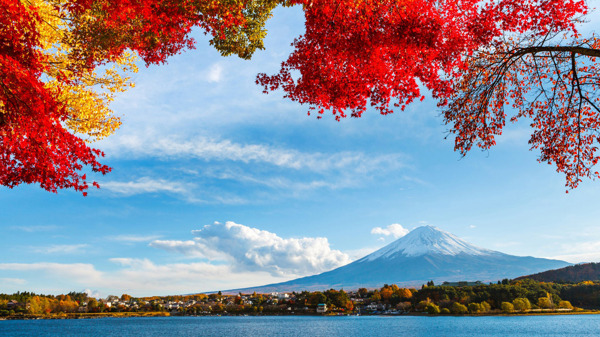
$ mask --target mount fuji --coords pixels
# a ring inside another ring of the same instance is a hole
[[[540,258],[515,256],[475,246],[451,234],[433,226],[423,226],[415,229],[388,245],[364,257],[349,264],[321,274],[300,278],[286,282],[244,289],[238,289],[234,291],[279,292],[309,290],[313,291],[333,288],[350,290],[362,287],[370,288],[383,286],[385,284],[396,284],[400,286],[419,286],[432,279],[437,285],[443,282],[470,281],[495,282],[502,279],[516,277],[564,267],[571,264],[563,261]]]

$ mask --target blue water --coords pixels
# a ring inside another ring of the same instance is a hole
[[[409,316],[387,317],[376,316],[346,317],[302,317],[298,316],[278,317],[167,317],[143,318],[112,318],[69,320],[0,321],[0,336],[234,336],[376,336],[549,336],[598,336],[600,332],[600,315],[566,315],[564,316],[524,316],[508,317],[502,316],[480,317],[421,317]]]

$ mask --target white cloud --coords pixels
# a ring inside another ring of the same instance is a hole
[[[115,148],[109,148],[106,152],[129,157],[133,156],[167,158],[194,158],[209,161],[230,161],[246,163],[264,163],[284,168],[303,169],[318,172],[326,172],[332,170],[350,170],[356,173],[364,173],[381,170],[391,170],[406,166],[404,156],[400,154],[389,154],[373,156],[358,152],[320,153],[307,153],[295,150],[260,144],[242,144],[233,142],[229,140],[223,140],[200,137],[190,140],[182,140],[171,137],[164,137],[157,140],[151,137],[145,138],[134,136],[124,136],[119,138],[119,143],[111,143]]]
[[[371,230],[371,234],[387,236],[392,236],[395,238],[399,238],[404,236],[409,233],[409,230],[403,227],[402,225],[398,224],[392,224],[384,228],[380,227],[376,227]]]
[[[27,283],[26,280],[17,278],[0,278],[0,283],[5,284],[18,285],[22,285]]]
[[[72,244],[68,245],[52,245],[41,247],[30,247],[31,250],[37,253],[48,254],[68,254],[77,253],[82,251],[90,245],[87,244]]]
[[[67,264],[44,262],[40,262],[36,263],[0,263],[0,270],[6,270],[16,272],[39,272],[64,280],[86,280],[89,282],[97,282],[102,280],[103,274],[95,269],[93,265],[89,264],[79,263]]]
[[[132,243],[141,242],[146,242],[150,241],[155,240],[161,237],[160,235],[118,235],[116,236],[108,237],[109,240],[123,242],[128,242]]]
[[[357,186],[357,181],[350,179],[343,179],[335,181],[321,180],[315,180],[304,182],[294,181],[284,177],[255,177],[241,170],[235,170],[229,169],[227,170],[220,170],[214,174],[209,171],[205,171],[204,174],[219,179],[230,179],[245,183],[255,184],[264,186],[275,189],[281,189],[297,191],[297,192],[322,188],[328,188],[333,189],[345,187]]]
[[[600,241],[588,241],[586,242],[579,242],[575,244],[562,244],[562,248],[563,254],[557,256],[553,256],[550,258],[562,260],[573,263],[594,262],[600,262]]]
[[[596,262],[600,262],[600,252],[589,252],[591,253],[571,254],[561,255],[549,257],[548,258],[566,261],[572,263],[577,263]]]
[[[231,263],[234,268],[249,271],[266,271],[275,276],[302,276],[314,274],[333,269],[351,262],[348,255],[338,250],[332,250],[327,239],[322,237],[312,238],[294,238],[284,239],[271,232],[230,222],[223,224],[217,223],[205,226],[200,230],[191,231],[195,236],[194,240],[183,241],[163,240],[153,241],[150,246],[176,252],[190,256],[196,256],[214,260],[222,260]]]
[[[98,291],[94,291],[90,289],[85,289],[83,292],[87,294],[87,296],[91,298],[95,298],[98,299],[102,297],[102,296]]]
[[[36,232],[41,232],[54,231],[61,228],[60,226],[52,225],[34,225],[30,226],[12,226],[11,229],[24,231],[27,232],[31,233]]]
[[[217,83],[221,81],[222,80],[223,72],[223,67],[219,64],[217,63],[212,65],[208,72],[207,77],[207,81],[213,83]]]
[[[241,143],[226,139],[203,137],[194,137],[183,139],[178,136],[153,137],[152,134],[121,136],[102,149],[113,156],[135,160],[150,158],[158,159],[178,168],[152,172],[141,178],[115,179],[116,181],[100,182],[102,189],[113,192],[113,196],[128,196],[145,193],[166,193],[174,195],[193,203],[243,204],[263,199],[255,194],[262,194],[264,187],[277,191],[267,195],[277,198],[278,191],[283,191],[288,198],[303,196],[316,190],[330,190],[365,186],[379,176],[388,174],[408,166],[407,156],[399,153],[377,154],[348,151],[329,153],[302,151],[292,148],[263,144]],[[233,180],[249,187],[242,191],[224,190],[219,180]]]
[[[127,196],[138,194],[160,192],[165,192],[183,195],[188,195],[192,187],[191,184],[169,181],[162,179],[154,179],[147,177],[142,177],[136,181],[122,182],[112,181],[102,182],[101,185],[102,188],[113,192]]]

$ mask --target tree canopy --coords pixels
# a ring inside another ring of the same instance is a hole
[[[283,89],[286,98],[309,106],[319,117],[329,110],[336,118],[359,117],[372,105],[380,114],[389,114],[417,100],[423,100],[428,91],[438,101],[450,133],[455,134],[455,149],[464,155],[475,146],[486,149],[494,145],[496,136],[502,133],[507,120],[526,119],[534,130],[529,142],[532,148],[542,151],[539,160],[556,165],[557,170],[566,174],[566,187],[573,188],[585,177],[600,177],[593,167],[599,160],[597,153],[600,98],[596,89],[600,82],[596,60],[600,53],[600,41],[594,36],[582,37],[575,28],[587,11],[585,0],[344,0],[336,1],[302,0],[0,0],[0,183],[11,188],[22,183],[37,183],[44,189],[55,192],[60,188],[73,188],[84,193],[88,187],[84,167],[105,174],[111,169],[97,161],[104,154],[90,147],[90,142],[110,135],[121,123],[108,106],[114,95],[133,85],[129,75],[136,71],[135,60],[139,56],[147,65],[164,63],[170,56],[195,46],[189,32],[195,27],[212,37],[209,43],[225,56],[233,54],[248,60],[256,50],[264,48],[265,24],[274,7],[298,5],[304,9],[307,31],[293,42],[294,49],[275,75],[259,74],[256,81],[267,92]]]

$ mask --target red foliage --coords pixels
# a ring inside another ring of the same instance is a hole
[[[0,0],[1,7],[0,16],[0,100],[2,107],[0,114],[0,183],[11,188],[22,183],[39,183],[44,189],[55,192],[59,188],[73,188],[78,191],[85,191],[88,187],[85,175],[78,173],[84,165],[88,165],[95,171],[106,173],[111,169],[97,162],[96,157],[103,155],[100,151],[89,148],[83,141],[64,129],[61,123],[65,117],[64,110],[56,101],[54,96],[45,88],[40,78],[44,68],[40,61],[41,55],[38,50],[38,38],[34,24],[39,18],[30,12],[17,0]]]
[[[295,49],[276,75],[259,74],[257,82],[264,86],[265,92],[283,89],[288,98],[310,106],[321,114],[328,109],[339,119],[350,109],[352,117],[360,117],[369,103],[383,114],[391,113],[390,103],[403,107],[422,96],[420,85],[426,86],[437,97],[449,97],[452,93],[452,79],[459,76],[465,68],[464,57],[479,48],[490,45],[495,38],[505,33],[533,30],[543,34],[552,28],[563,29],[572,27],[572,17],[585,11],[584,1],[520,0],[483,1],[477,0],[367,0],[361,1],[353,0],[327,1],[295,0],[305,6],[306,33],[292,43]]]
[[[598,39],[579,40],[573,23],[588,10],[584,1],[580,0],[399,0],[351,0],[329,1],[295,0],[305,6],[306,33],[294,41],[295,50],[283,64],[277,75],[258,74],[257,81],[266,92],[282,89],[287,98],[308,105],[319,113],[318,118],[327,110],[331,111],[337,120],[347,116],[360,117],[370,104],[383,115],[394,112],[393,106],[402,108],[416,99],[424,99],[422,90],[428,88],[444,110],[445,123],[452,125],[450,132],[456,134],[455,149],[464,155],[474,144],[485,149],[495,144],[494,136],[502,133],[506,118],[504,105],[512,104],[516,111],[513,121],[521,117],[532,120],[533,134],[529,144],[541,152],[539,160],[556,165],[558,171],[565,173],[568,187],[575,188],[583,177],[600,177],[592,168],[600,159],[597,154],[600,122],[600,95],[596,94],[600,79],[595,57],[600,56]],[[571,37],[566,46],[554,46],[558,32],[565,32]]]

